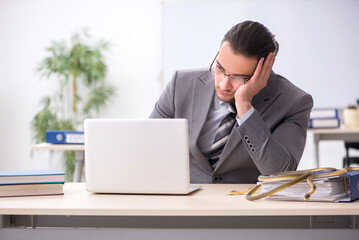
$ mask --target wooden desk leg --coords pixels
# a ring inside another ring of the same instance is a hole
[[[73,181],[76,182],[81,182],[81,178],[84,162],[84,151],[79,150],[81,151],[75,151],[75,157],[76,163],[75,168],[74,177]]]
[[[314,140],[314,153],[315,163],[315,167],[318,168],[319,166],[319,147],[320,135],[318,134],[313,134]]]

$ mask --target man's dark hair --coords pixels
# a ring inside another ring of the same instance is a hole
[[[262,57],[266,58],[266,57],[270,52],[274,52],[278,53],[279,45],[274,36],[263,24],[257,22],[249,21],[245,21],[236,25],[229,30],[225,35],[221,43],[228,41],[231,47],[235,54],[241,54],[247,57],[256,57],[260,58]]]

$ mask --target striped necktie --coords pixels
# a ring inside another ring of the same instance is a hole
[[[235,104],[231,102],[228,106],[228,110],[229,112],[225,117],[220,123],[215,136],[214,141],[211,147],[211,151],[209,157],[209,161],[213,168],[219,159],[231,132],[236,120],[236,113]]]

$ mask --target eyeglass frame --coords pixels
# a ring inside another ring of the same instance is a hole
[[[250,80],[250,78],[254,75],[249,75],[249,79],[244,79],[240,77],[231,75],[232,74],[227,74],[223,72],[223,79],[224,79],[226,75],[233,83],[233,79],[240,80],[243,85],[248,81]],[[215,72],[215,68],[213,73],[212,71],[212,67],[219,54],[219,51],[218,51],[209,68],[209,71],[215,76],[216,76]],[[223,68],[222,65],[221,67]]]

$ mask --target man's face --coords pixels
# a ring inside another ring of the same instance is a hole
[[[246,57],[242,55],[237,55],[233,52],[229,43],[228,42],[224,42],[221,47],[217,58],[214,64],[214,68],[219,72],[223,72],[227,75],[236,76],[240,77],[244,79],[249,79],[253,74],[256,68],[258,60],[256,57]],[[223,78],[215,76],[215,87],[217,96],[221,101],[226,102],[234,102],[234,95],[237,89],[243,85],[243,83],[236,81],[232,81],[230,77],[226,76]]]

